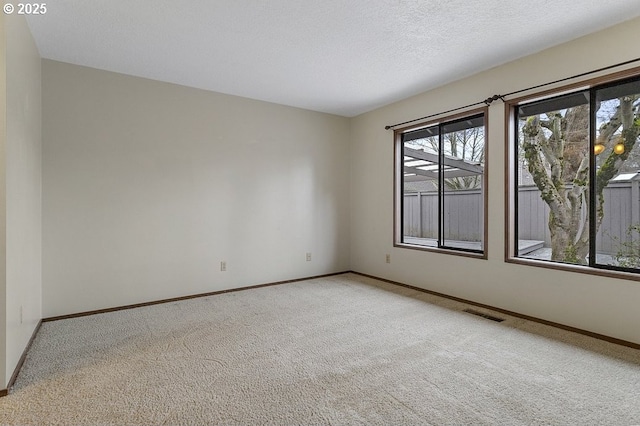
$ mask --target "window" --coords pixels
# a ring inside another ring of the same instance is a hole
[[[534,101],[520,101],[512,106],[512,139],[513,167],[511,180],[514,211],[512,225],[515,237],[511,244],[511,257],[541,260],[559,264],[582,265],[604,269],[640,273],[640,147],[640,76],[602,84],[570,93]]]
[[[485,111],[460,118],[396,131],[396,202],[395,244],[414,248],[451,250],[457,252],[480,255],[484,254],[486,219],[485,206]]]

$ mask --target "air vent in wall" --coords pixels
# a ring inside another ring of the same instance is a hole
[[[487,314],[471,309],[464,309],[463,311],[471,314],[485,318],[496,322],[500,322],[504,321],[504,319]]]

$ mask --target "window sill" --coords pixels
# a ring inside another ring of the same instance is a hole
[[[443,248],[433,247],[418,245],[403,243],[394,243],[394,247],[428,252],[451,255],[464,257],[471,258],[482,259],[487,260],[487,254],[486,250],[481,253],[447,248]]]
[[[564,271],[604,277],[631,280],[636,281],[640,281],[640,274],[628,272],[606,269],[602,268],[602,269],[584,265],[576,265],[559,263],[542,260],[529,259],[516,257],[507,257],[505,260],[506,263],[516,264]]]

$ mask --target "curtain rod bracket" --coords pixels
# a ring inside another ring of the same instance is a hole
[[[493,96],[488,98],[483,102],[487,105],[489,105],[494,101],[495,101],[499,99],[504,102],[505,102],[504,97],[503,95],[493,95]]]

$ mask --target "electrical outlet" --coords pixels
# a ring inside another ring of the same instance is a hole
[[[220,264],[220,271],[226,271],[226,261],[221,261]]]
[[[307,253],[306,254],[306,261],[309,261],[307,262],[311,261],[311,253],[309,252]]]
[[[391,263],[391,258],[390,254],[386,254],[386,263],[389,263],[387,264]]]

